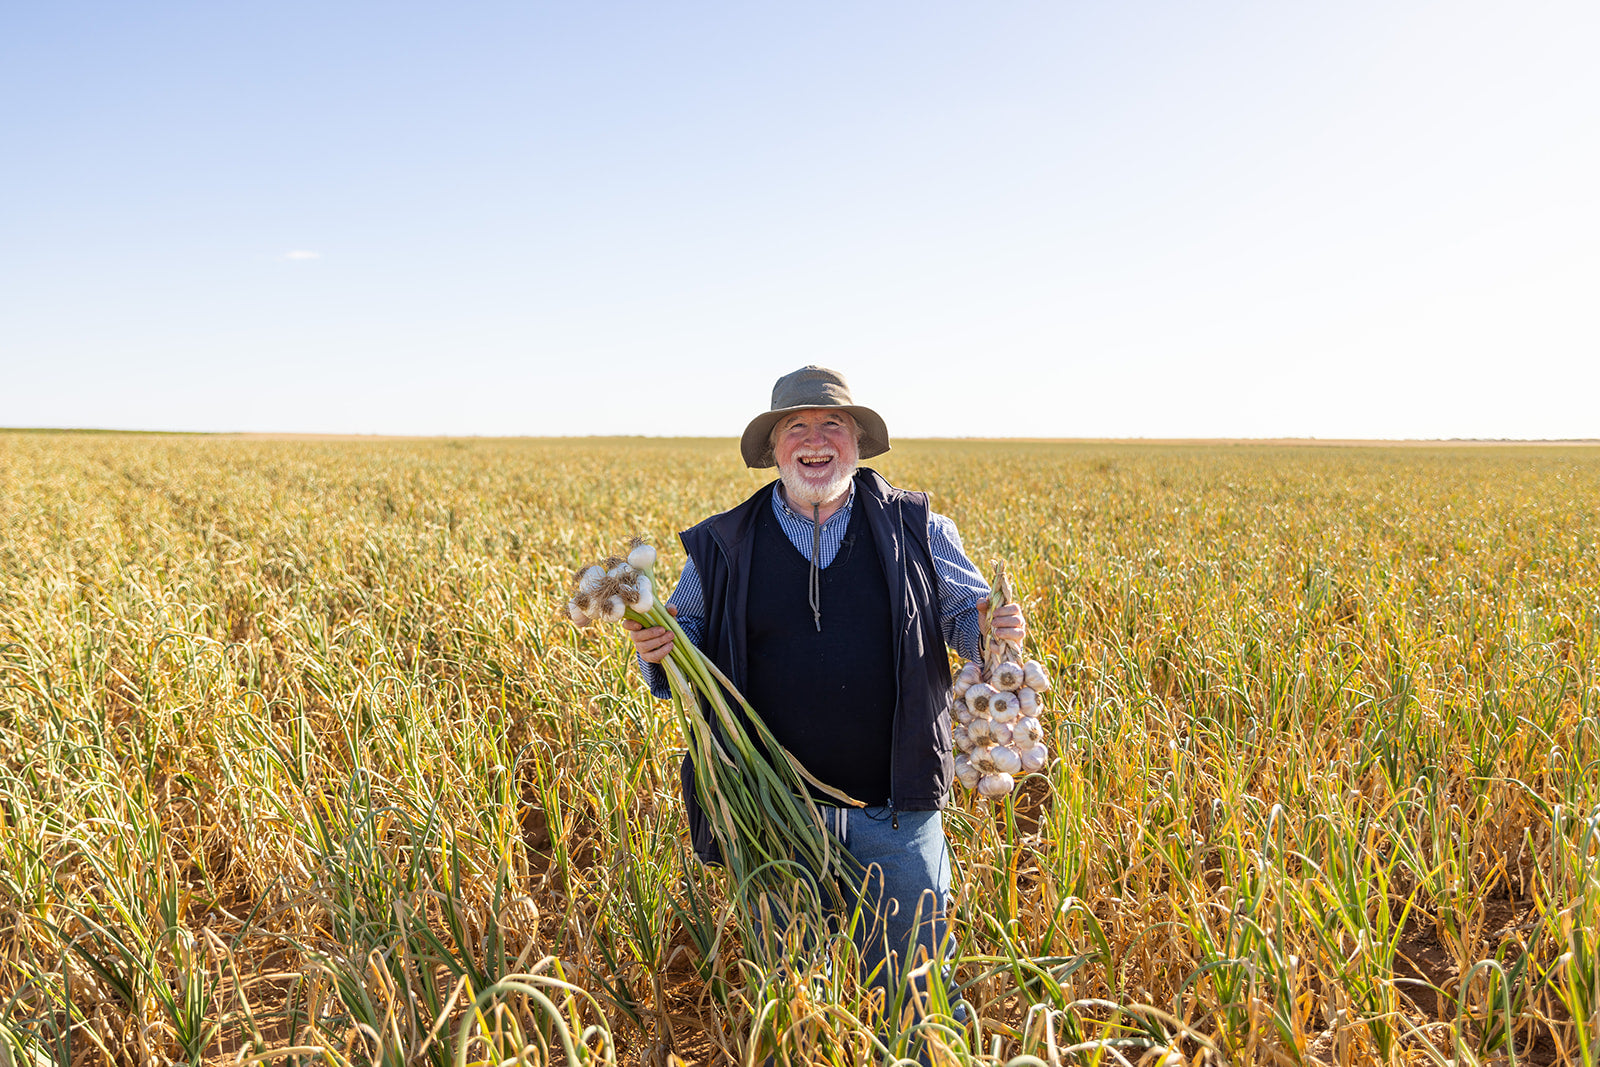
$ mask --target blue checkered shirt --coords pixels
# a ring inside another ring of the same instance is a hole
[[[986,580],[967,557],[954,521],[942,515],[929,513],[929,541],[933,556],[944,641],[965,660],[977,660],[980,654],[980,627],[977,605],[990,591]],[[703,642],[706,610],[702,585],[691,558],[686,564],[667,603],[677,610],[677,620],[697,647]],[[811,561],[814,525],[811,519],[787,506],[780,487],[772,493],[772,510],[785,534],[806,560]],[[822,523],[818,567],[825,569],[833,562],[849,524],[855,494],[852,483],[849,497],[841,508]],[[639,660],[653,695],[668,700],[670,691],[663,668]]]

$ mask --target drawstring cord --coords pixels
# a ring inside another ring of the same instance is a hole
[[[819,518],[820,504],[813,503],[813,543],[808,581],[808,593],[809,603],[813,611],[816,630],[820,633],[820,578],[818,562],[820,554],[820,523]]]

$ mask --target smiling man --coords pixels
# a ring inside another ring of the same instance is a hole
[[[944,946],[951,871],[941,815],[953,781],[948,697],[951,679],[946,646],[968,659],[978,659],[981,628],[988,622],[996,637],[1022,643],[1025,619],[1015,604],[988,614],[988,585],[965,554],[953,522],[931,511],[926,494],[898,489],[858,461],[890,450],[886,423],[874,410],[855,404],[842,374],[810,365],[777,380],[769,409],[751,421],[741,439],[742,456],[750,468],[777,467],[780,476],[739,505],[680,534],[689,558],[669,602],[690,639],[713,659],[762,715],[774,735],[816,778],[866,803],[866,808],[823,808],[831,831],[869,873],[865,900],[877,920],[862,936],[862,958],[880,988],[895,989],[900,970]],[[671,632],[626,621],[656,695],[669,696],[660,664],[672,647]],[[697,855],[714,863],[717,851],[690,784],[684,791]]]
[[[823,522],[836,511],[843,502],[859,460],[858,429],[854,418],[846,412],[813,407],[784,416],[772,430],[772,452],[788,500],[829,510],[819,518]]]

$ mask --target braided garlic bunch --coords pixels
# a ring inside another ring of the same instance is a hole
[[[986,797],[1001,797],[1013,791],[1015,774],[1041,771],[1049,760],[1039,719],[1041,695],[1051,687],[1042,665],[1034,660],[1021,661],[1021,648],[1008,641],[996,641],[984,634],[983,663],[967,662],[956,676],[952,690],[953,737],[956,777],[964,786]],[[1015,602],[1001,561],[992,586],[991,608]]]

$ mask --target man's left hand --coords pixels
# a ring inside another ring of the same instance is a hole
[[[991,613],[989,600],[985,598],[979,602],[978,607],[984,627],[994,639],[1021,646],[1026,633],[1025,619],[1020,605],[1015,603],[1002,606]]]

